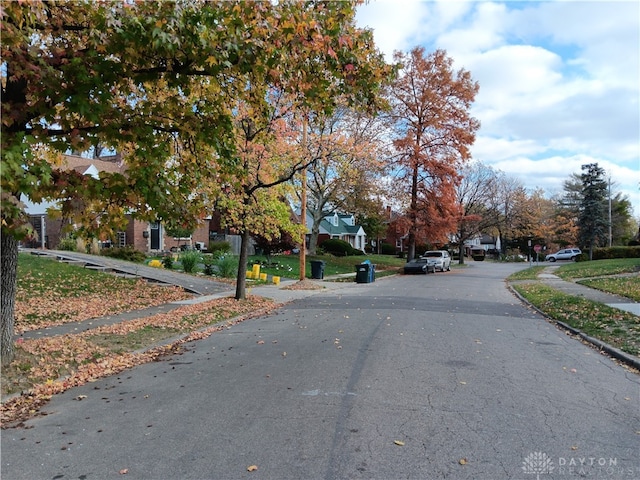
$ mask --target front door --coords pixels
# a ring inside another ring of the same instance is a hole
[[[160,222],[155,222],[150,224],[150,250],[160,250]]]

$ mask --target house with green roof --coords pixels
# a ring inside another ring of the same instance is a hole
[[[318,240],[318,246],[321,246],[322,242],[329,239],[338,239],[349,242],[355,248],[364,252],[366,243],[366,234],[362,226],[356,224],[355,217],[351,214],[342,214],[335,213],[325,216],[320,224]],[[313,220],[311,215],[307,213],[307,235],[310,235],[313,224]]]

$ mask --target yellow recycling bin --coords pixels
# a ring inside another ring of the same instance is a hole
[[[260,264],[254,264],[252,270],[253,278],[258,279],[260,278]]]

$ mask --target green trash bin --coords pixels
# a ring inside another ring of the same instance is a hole
[[[324,279],[324,275],[325,261],[313,260],[309,263],[311,263],[311,268],[312,278],[315,279]]]

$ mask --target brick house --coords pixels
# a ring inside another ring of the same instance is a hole
[[[129,215],[129,221],[125,230],[118,233],[116,238],[110,239],[113,246],[131,246],[137,250],[147,253],[166,251],[176,246],[187,244],[192,246],[206,248],[210,238],[210,222],[207,218],[193,233],[189,238],[176,239],[167,235],[162,222],[147,222],[135,219]],[[65,234],[61,229],[67,220],[50,218],[47,214],[47,208],[55,208],[55,202],[32,203],[28,198],[23,198],[30,221],[36,233],[34,238],[22,243],[28,247],[57,249]],[[98,176],[99,172],[124,173],[125,167],[119,154],[97,158],[87,158],[76,155],[64,155],[62,168],[75,170],[84,175]]]

